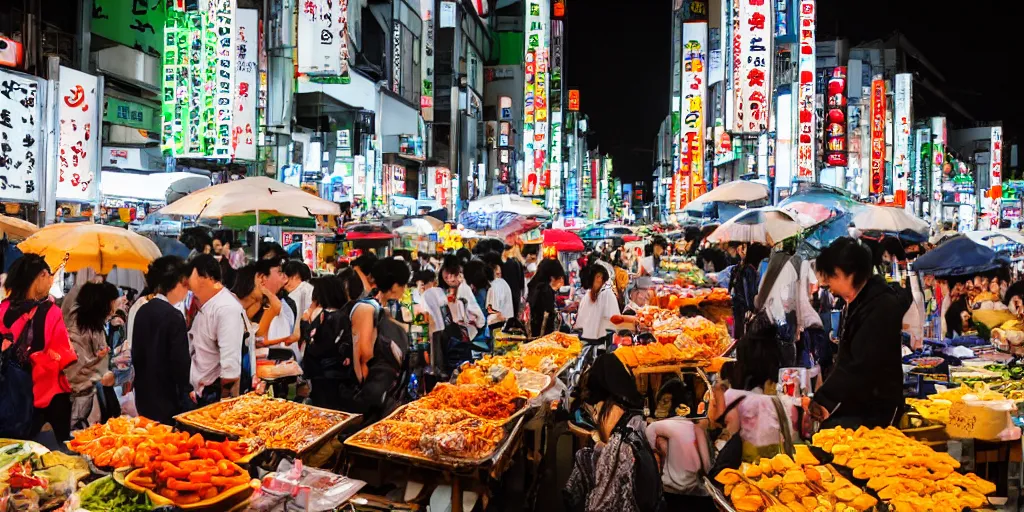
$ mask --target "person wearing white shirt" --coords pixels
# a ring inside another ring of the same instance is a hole
[[[515,317],[512,291],[510,285],[502,278],[502,263],[500,255],[496,253],[490,253],[482,256],[483,261],[493,269],[494,276],[487,294],[488,324],[494,329],[500,327],[507,320]]]
[[[579,310],[576,319],[575,328],[582,330],[582,339],[593,342],[600,340],[608,335],[608,331],[615,331],[615,325],[611,321],[612,316],[620,314],[617,300],[609,282],[609,277],[607,271],[602,265],[593,264],[582,270],[584,287],[589,290],[580,300]]]
[[[285,290],[296,306],[297,316],[302,317],[300,316],[311,307],[313,287],[309,282],[312,276],[309,267],[303,262],[295,260],[291,260],[283,266],[283,271],[287,279],[284,285]]]
[[[486,327],[486,317],[476,300],[473,290],[463,279],[461,263],[455,257],[446,257],[441,273],[448,292],[449,304],[454,322],[465,325],[470,339],[474,339],[482,328]]]
[[[189,331],[191,363],[190,381],[193,391],[192,399],[200,406],[216,402],[223,398],[237,394],[239,380],[242,376],[241,365],[243,343],[253,342],[246,336],[245,313],[240,303],[220,282],[220,265],[212,255],[202,254],[195,257],[190,264],[189,287],[201,305]]]
[[[301,363],[301,351],[298,342],[300,338],[300,326],[297,320],[303,311],[299,309],[297,304],[286,294],[280,294],[287,282],[288,278],[282,270],[282,264],[280,260],[272,259],[263,259],[256,263],[256,280],[268,293],[278,298],[282,304],[278,313],[271,321],[264,346],[270,348],[268,358],[276,360],[294,359]]]

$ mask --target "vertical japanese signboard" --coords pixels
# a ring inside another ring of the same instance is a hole
[[[211,0],[206,11],[192,11],[170,10],[164,33],[162,104],[162,148],[179,157],[198,157],[229,158],[233,157],[232,136],[235,126],[233,119],[235,112],[234,102],[237,95],[235,76],[237,72],[235,5],[234,0]],[[252,27],[246,27],[247,52],[254,53],[246,59],[257,59],[255,43],[258,30],[258,22]]]
[[[548,201],[554,204],[547,204],[547,206],[555,210],[561,202],[559,195],[561,190],[562,170],[562,122],[563,118],[562,97],[562,62],[563,40],[563,20],[551,20],[551,57],[549,65],[550,77],[550,92],[548,105],[550,112],[550,150],[549,154],[550,168],[550,175],[545,184],[556,192]]]
[[[58,141],[56,197],[61,200],[88,202],[97,199],[98,188],[94,183],[95,174],[98,170],[95,137],[100,137],[99,114],[101,110],[98,100],[98,81],[96,77],[61,65],[59,73],[58,94],[58,118],[59,122]]]
[[[343,17],[348,15],[341,8],[341,0],[302,0],[299,5],[297,38],[298,50],[298,64],[297,68],[299,73],[315,75],[342,75],[342,54],[345,29],[341,22]]]
[[[543,181],[546,163],[547,145],[547,114],[546,77],[547,70],[546,57],[546,22],[544,14],[545,3],[538,0],[528,0],[526,8],[526,19],[524,91],[524,134],[523,139],[525,159],[524,166],[524,178],[522,182],[522,194],[530,196],[541,195],[544,191]]]
[[[825,159],[828,166],[839,167],[845,167],[848,161],[847,154],[847,137],[846,114],[847,105],[846,94],[846,66],[840,66],[833,69],[832,74],[827,86],[826,102],[827,106],[825,125]]]
[[[915,132],[913,147],[914,168],[916,172],[916,180],[915,192],[921,203],[919,214],[923,218],[928,218],[930,215],[930,202],[928,194],[930,187],[930,157],[931,141],[930,130],[927,126],[923,128],[918,128]]]
[[[991,126],[990,149],[989,180],[990,187],[988,196],[990,207],[989,218],[991,222],[991,228],[998,228],[1000,213],[1002,192],[1001,179],[1001,175],[1003,152],[1003,139],[1001,126]]]
[[[42,81],[37,78],[0,70],[0,200],[16,202],[39,202],[39,171],[38,162],[42,161],[41,154],[42,123],[40,86]]]
[[[798,70],[797,113],[797,177],[802,180],[814,180],[816,169],[814,151],[815,141],[815,72],[816,66],[815,53],[816,7],[815,0],[799,0],[799,30],[798,35],[799,47]]]
[[[580,103],[580,91],[573,89],[568,91],[568,110],[574,112],[579,111]]]
[[[912,75],[908,73],[900,73],[895,76],[894,87],[893,138],[893,153],[892,157],[894,202],[898,205],[906,208],[908,204],[913,205],[908,200],[910,188],[910,179],[909,158],[911,129]]]
[[[257,101],[257,72],[258,50],[257,45],[258,23],[258,11],[254,9],[239,9],[237,13],[237,31],[235,35],[236,55],[235,85],[233,123],[231,142],[232,153],[236,159],[249,160],[256,160],[256,142],[257,120],[256,113]]]
[[[945,164],[946,122],[945,117],[935,117],[931,119],[930,128],[930,166],[932,189],[932,217],[935,222],[942,222],[942,188],[943,168]]]
[[[870,139],[870,195],[881,195],[884,191],[885,169],[885,131],[886,109],[886,91],[885,82],[879,75],[872,82],[870,100],[871,104]]]
[[[704,184],[704,138],[706,129],[705,86],[707,75],[707,22],[688,22],[683,25],[683,45],[682,126],[681,157],[684,174],[688,176],[687,202],[693,200],[699,195]]]
[[[682,82],[682,13],[678,10],[681,6],[673,13],[671,59],[672,57],[672,68],[670,89],[671,93],[670,103],[671,107],[670,122],[672,153],[671,179],[669,195],[670,209],[674,211],[680,209],[683,199],[681,184],[683,172],[681,164],[681,155],[682,151],[681,138],[682,100],[681,92]]]
[[[739,45],[737,56],[739,71],[737,78],[736,103],[736,112],[732,129],[739,133],[760,133],[768,131],[770,103],[772,40],[772,27],[771,2],[762,0],[737,0],[740,6],[738,39]]]
[[[165,0],[94,0],[92,12],[91,32],[113,41],[159,57],[163,51],[163,29],[166,15]]]
[[[423,27],[421,69],[421,77],[422,81],[420,105],[421,114],[425,122],[434,122],[434,14],[434,0],[421,0],[421,14],[423,18]]]
[[[213,56],[216,62],[215,79],[215,136],[213,148],[213,156],[217,158],[231,158],[231,134],[233,127],[232,120],[233,112],[232,103],[234,96],[235,49],[234,44],[234,12],[235,0],[211,0],[210,4],[213,11],[214,21],[213,47],[215,52]]]

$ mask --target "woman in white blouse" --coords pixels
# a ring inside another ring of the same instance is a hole
[[[609,331],[615,331],[615,325],[611,322],[611,318],[620,313],[617,299],[609,281],[608,271],[600,264],[590,264],[581,273],[582,286],[589,291],[581,298],[575,325],[576,329],[582,330],[582,339],[592,343],[596,343],[609,335]]]

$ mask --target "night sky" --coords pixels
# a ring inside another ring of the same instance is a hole
[[[616,174],[629,180],[647,179],[652,171],[654,141],[661,122],[669,112],[668,92],[671,27],[671,0],[579,0],[567,3],[566,44],[567,86],[581,90],[581,110],[588,114],[602,151],[614,157]],[[1024,22],[1024,6],[1015,2],[984,0],[949,4],[904,0],[864,0],[855,1],[819,0],[818,39],[847,38],[852,45],[877,38],[885,39],[898,30],[945,76],[947,93],[981,121],[1002,121],[1010,140],[1024,128],[1021,118],[1024,113],[1024,73],[1018,69],[1024,65]]]

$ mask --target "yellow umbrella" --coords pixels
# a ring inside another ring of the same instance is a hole
[[[0,231],[10,239],[14,239],[23,240],[36,232],[40,229],[34,224],[17,218],[4,215],[0,215]]]
[[[42,255],[52,268],[56,268],[66,259],[65,271],[73,272],[85,268],[91,268],[101,274],[108,274],[114,267],[146,271],[150,262],[162,256],[159,249],[150,239],[123,228],[89,223],[62,223],[44,227],[17,246],[22,252]]]

